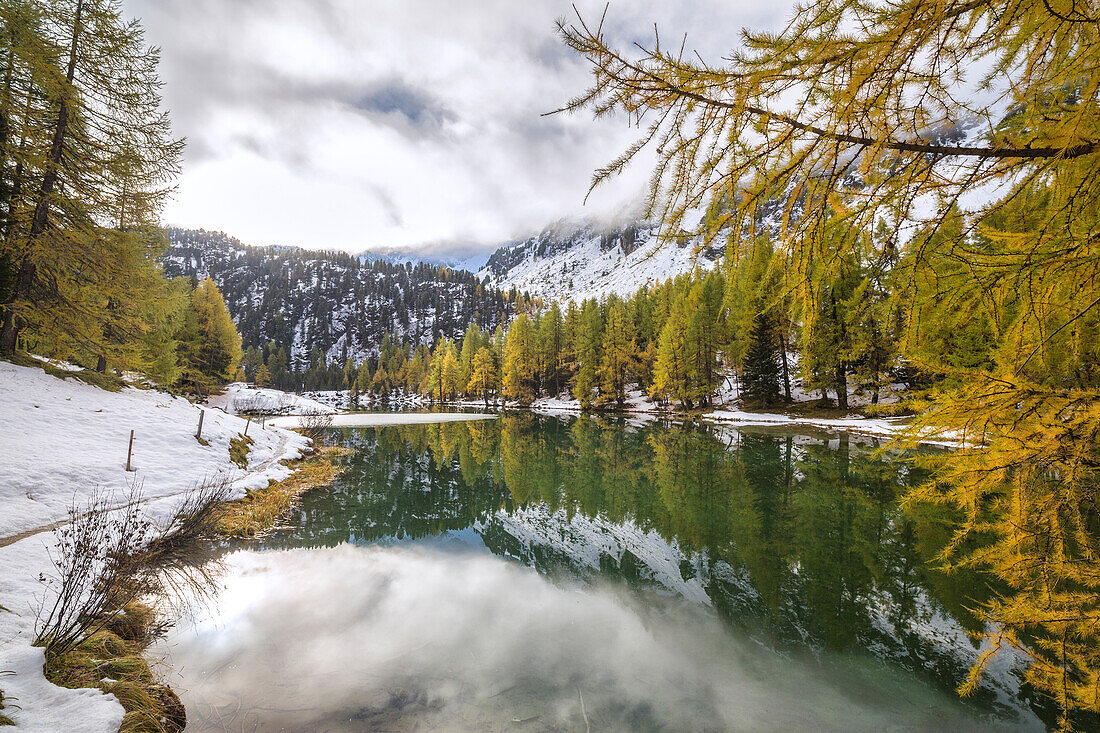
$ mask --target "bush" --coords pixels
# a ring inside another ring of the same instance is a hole
[[[140,510],[141,490],[136,487],[122,506],[115,506],[110,493],[94,491],[86,507],[71,506],[67,523],[56,529],[57,547],[53,554],[54,576],[42,578],[49,590],[43,597],[37,617],[35,644],[45,646],[47,659],[69,652],[112,624],[120,613],[145,598],[155,601],[179,598],[193,592],[204,597],[215,590],[211,566],[195,562],[196,551],[203,541],[215,538],[218,507],[228,498],[230,489],[224,481],[201,486],[192,493],[164,529],[156,527]]]
[[[318,411],[304,414],[300,419],[297,431],[310,439],[316,449],[326,444],[334,419],[332,414]]]

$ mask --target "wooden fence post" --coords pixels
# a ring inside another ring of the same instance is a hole
[[[135,430],[131,429],[130,433],[127,458],[126,471],[131,472],[132,470],[131,465],[132,451],[133,441],[134,443]]]
[[[244,432],[244,436],[247,437],[248,435],[248,431],[250,424],[251,420],[251,416],[248,416],[247,418],[245,431]]]
[[[200,409],[200,415],[197,432],[195,437],[200,440],[203,440],[201,435],[205,411]]]

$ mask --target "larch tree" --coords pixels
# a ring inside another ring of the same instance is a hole
[[[206,278],[198,284],[191,296],[191,304],[177,337],[179,358],[182,370],[181,379],[192,384],[201,392],[203,387],[228,381],[234,376],[241,359],[241,340],[219,290],[213,280]]]
[[[594,400],[594,392],[599,385],[599,371],[602,348],[603,325],[598,305],[595,300],[588,300],[583,303],[577,320],[575,354],[576,352],[576,375],[573,388],[573,395],[580,403],[583,409],[591,408]]]
[[[37,3],[15,1],[4,5],[7,66],[1,93],[0,168],[4,173],[4,236],[0,244],[0,353],[11,354],[26,337],[47,342],[64,342],[67,348],[91,359],[108,360],[112,346],[148,327],[139,304],[146,293],[134,288],[147,281],[140,273],[157,268],[149,250],[140,244],[140,230],[154,226],[177,173],[183,142],[172,137],[168,116],[161,108],[157,50],[146,46],[140,24],[123,20],[117,0],[59,0]]]
[[[600,364],[600,396],[603,401],[613,401],[619,408],[626,402],[626,386],[633,372],[633,365],[635,360],[636,344],[633,325],[625,305],[619,298],[612,296],[609,300],[603,342],[603,351]]]
[[[881,247],[900,247],[898,287],[940,293],[962,312],[979,304],[995,318],[991,363],[968,368],[904,338],[901,354],[944,380],[933,409],[918,422],[927,427],[956,429],[964,443],[919,497],[956,504],[966,515],[945,558],[989,567],[1017,590],[985,608],[994,647],[1014,646],[1032,656],[1027,679],[1056,700],[1068,729],[1074,708],[1100,710],[1100,579],[1096,457],[1100,452],[1100,396],[1086,367],[1060,368],[1053,357],[1068,343],[1082,342],[1075,353],[1087,360],[1094,311],[1100,306],[1100,58],[1100,9],[1079,0],[903,0],[891,3],[826,0],[800,6],[784,29],[770,34],[745,31],[729,58],[717,65],[654,41],[650,48],[628,54],[611,47],[598,25],[561,23],[563,40],[592,64],[593,85],[566,109],[624,114],[645,131],[638,142],[596,174],[596,182],[618,173],[648,144],[657,152],[648,205],[669,233],[681,230],[690,211],[709,205],[708,226],[733,233],[732,243],[752,242],[762,223],[776,226],[807,330],[832,311],[820,303],[848,257],[864,251],[864,237],[882,218],[899,236],[882,238]],[[920,333],[921,308],[909,308],[905,333]],[[990,537],[979,552],[961,553],[965,538]],[[937,246],[942,261],[928,263],[934,236],[953,238]],[[962,225],[946,233],[942,225],[959,209]],[[1004,310],[985,296],[1014,305]]]
[[[494,357],[489,347],[483,346],[474,357],[470,379],[467,388],[468,393],[475,398],[479,397],[483,399],[485,406],[489,407],[489,400],[497,385],[497,370]]]

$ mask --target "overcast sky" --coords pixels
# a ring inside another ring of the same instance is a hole
[[[593,170],[614,158],[638,134],[621,119],[596,122],[586,115],[541,117],[587,87],[589,70],[556,37],[554,19],[573,14],[568,0],[125,0],[126,11],[143,19],[149,42],[161,46],[165,98],[177,132],[189,139],[179,191],[165,214],[165,223],[225,231],[249,243],[360,250],[459,243],[489,249],[511,237],[533,233],[560,217],[618,213],[639,197],[649,172],[643,165],[581,206]],[[605,29],[620,45],[651,41],[655,21],[666,44],[687,32],[689,46],[710,60],[724,56],[737,44],[739,28],[776,28],[788,13],[789,3],[758,0],[620,0],[611,4]],[[604,1],[576,3],[586,17],[597,21]]]

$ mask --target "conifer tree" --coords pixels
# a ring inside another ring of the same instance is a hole
[[[480,397],[484,400],[485,406],[489,407],[489,399],[497,384],[497,372],[495,360],[491,349],[487,346],[482,346],[474,357],[472,373],[467,388],[468,393],[475,397]]]
[[[172,139],[168,118],[160,108],[157,51],[146,47],[140,25],[123,21],[118,3],[111,0],[69,0],[50,3],[39,11],[22,2],[5,4],[7,52],[8,66],[0,96],[0,110],[5,118],[0,133],[0,176],[9,176],[4,186],[4,236],[0,243],[0,353],[12,354],[25,331],[81,352],[101,365],[111,359],[109,352],[150,327],[142,310],[143,291],[134,287],[155,278],[156,266],[143,243],[141,231],[154,224],[177,171],[183,142]],[[13,96],[16,90],[27,94],[25,106]]]
[[[573,395],[580,403],[583,410],[592,407],[594,396],[593,392],[598,387],[603,328],[597,303],[593,299],[584,302],[578,316],[575,348],[577,363]]]
[[[617,297],[610,296],[603,341],[603,352],[600,365],[600,396],[602,401],[613,401],[620,407],[624,404],[626,396],[626,384],[632,373],[636,348],[633,325],[628,316],[627,309]]]
[[[866,265],[867,235],[885,213],[891,227],[925,227],[900,253],[899,296],[908,304],[902,355],[941,381],[934,408],[917,422],[930,429],[954,428],[967,446],[945,458],[942,472],[919,496],[956,504],[966,516],[947,552],[983,545],[962,561],[990,568],[1014,589],[985,609],[993,649],[1011,645],[1030,655],[1027,680],[1054,698],[1069,728],[1075,707],[1100,711],[1100,632],[1094,612],[1100,592],[1100,550],[1094,457],[1100,449],[1100,392],[1092,382],[1093,332],[1099,297],[1100,212],[1100,38],[1093,6],[1070,0],[865,3],[825,0],[800,6],[782,32],[742,34],[742,45],[718,65],[655,45],[631,56],[608,46],[599,26],[561,24],[564,41],[592,64],[593,86],[567,108],[591,108],[601,116],[620,110],[646,129],[640,141],[596,175],[599,181],[616,174],[651,141],[658,155],[649,204],[667,233],[676,232],[702,201],[736,242],[750,242],[767,227],[787,249],[806,344],[822,387],[831,383],[843,405],[853,343],[846,331],[857,283],[845,282],[852,268]],[[979,364],[958,367],[951,352],[912,346],[930,301],[938,297],[960,322],[980,318],[962,337]],[[976,190],[1000,192],[962,214],[961,228],[944,227],[967,192]],[[891,259],[896,237],[884,237],[872,259]],[[823,344],[834,338],[833,364]],[[951,240],[932,247],[937,234]]]
[[[190,307],[178,338],[180,358],[184,380],[199,387],[221,383],[232,378],[241,359],[240,338],[217,287],[211,279],[207,278],[199,283],[192,294]]]
[[[503,396],[525,403],[535,399],[535,377],[537,370],[537,360],[536,333],[532,322],[526,313],[521,313],[508,329],[505,343],[502,373]]]
[[[658,348],[651,395],[654,399],[670,400],[674,399],[689,408],[694,408],[691,385],[691,356],[688,351],[688,322],[682,302],[677,301],[672,304],[668,319],[661,330]]]
[[[745,355],[742,381],[744,399],[758,403],[764,409],[779,402],[780,390],[780,365],[777,356],[778,350],[771,317],[767,312],[759,312],[754,319],[752,328],[749,334],[748,347]]]
[[[687,347],[693,363],[692,370],[693,377],[692,396],[700,405],[707,406],[719,382],[719,356],[727,344],[727,328],[724,305],[724,279],[718,272],[710,272],[691,288],[687,306],[689,313],[687,335]]]
[[[271,382],[271,375],[267,365],[261,363],[257,369],[254,378],[254,386],[261,388],[268,387]]]

